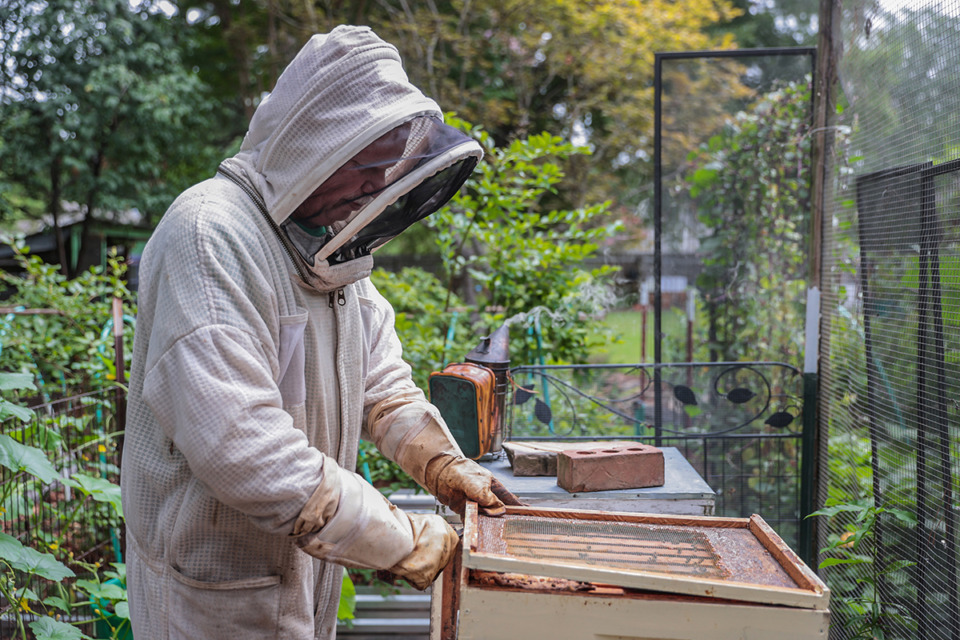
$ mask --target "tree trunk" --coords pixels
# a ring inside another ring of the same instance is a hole
[[[62,158],[59,154],[54,157],[50,167],[50,198],[49,207],[53,221],[54,232],[56,243],[58,258],[60,262],[60,272],[64,275],[69,275],[69,267],[67,258],[64,238],[60,222],[61,204],[61,178]]]

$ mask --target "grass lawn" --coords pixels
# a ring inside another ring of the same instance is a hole
[[[638,310],[623,310],[608,313],[600,323],[602,327],[608,328],[612,333],[613,339],[602,346],[594,348],[589,359],[589,363],[622,364],[630,364],[642,362],[641,335],[643,323],[643,313]],[[675,344],[685,344],[686,321],[678,310],[664,310],[661,320],[663,325],[662,329],[668,338],[672,337]],[[647,311],[646,326],[646,362],[653,362],[653,347],[654,314],[652,308]]]

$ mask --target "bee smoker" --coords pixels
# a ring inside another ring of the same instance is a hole
[[[458,444],[466,456],[476,460],[487,454],[500,452],[502,443],[505,418],[505,400],[508,386],[509,358],[509,326],[504,324],[490,335],[482,338],[479,344],[465,356],[463,363],[450,364],[443,371],[431,373],[429,382],[430,400],[436,406]]]

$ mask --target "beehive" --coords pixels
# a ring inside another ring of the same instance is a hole
[[[431,637],[440,640],[479,638],[583,638],[720,640],[773,638],[788,639],[827,637],[829,590],[758,515],[748,518],[683,517],[510,506],[504,518],[484,517],[470,504],[465,515],[462,556],[445,572],[441,588],[435,588]]]

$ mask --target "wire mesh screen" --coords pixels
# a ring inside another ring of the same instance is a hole
[[[715,514],[743,518],[755,513],[761,515],[789,545],[797,548],[800,518],[800,479],[799,468],[804,404],[800,371],[783,363],[667,363],[660,366],[660,394],[655,393],[654,365],[607,365],[525,366],[512,369],[512,392],[507,404],[507,440],[635,440],[661,447],[675,447],[716,493]],[[657,412],[662,418],[657,424],[652,419]]]
[[[829,514],[821,519],[819,543],[829,566],[822,571],[832,589],[833,638],[881,637],[926,640],[960,640],[960,597],[958,593],[957,524],[958,439],[960,428],[960,192],[960,0],[884,3],[855,0],[843,3],[833,27],[834,41],[843,44],[838,59],[837,111],[829,125],[833,136],[828,172],[831,178],[824,221],[821,371],[822,423],[827,430],[820,487]]]
[[[548,562],[567,562],[592,566],[654,571],[673,574],[720,578],[728,574],[720,565],[719,557],[703,532],[672,527],[662,527],[621,523],[570,521],[552,518],[524,517],[509,517],[500,526],[496,524],[484,528],[485,549],[500,548],[504,555]]]

